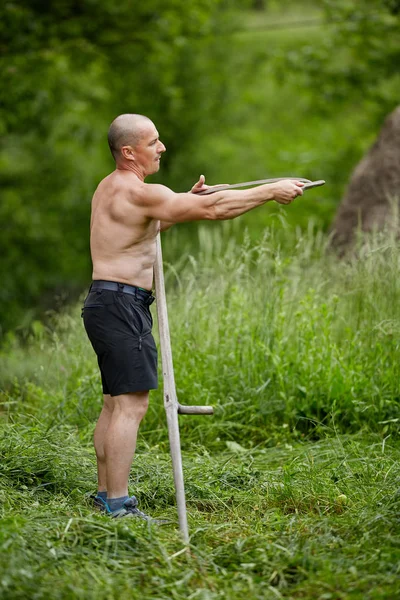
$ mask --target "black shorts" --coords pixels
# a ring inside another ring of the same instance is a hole
[[[101,374],[103,389],[103,393],[113,396],[131,392],[147,391],[158,387],[157,372],[157,349],[151,331],[153,322],[149,307],[153,299],[150,292],[138,291],[137,296],[119,291],[112,291],[104,289],[96,290],[91,289],[85,300],[82,314],[85,328],[91,343],[96,353]]]

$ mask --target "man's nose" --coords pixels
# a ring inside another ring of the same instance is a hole
[[[159,142],[160,146],[159,151],[161,152],[165,152],[166,150],[166,148],[164,144],[160,141]]]

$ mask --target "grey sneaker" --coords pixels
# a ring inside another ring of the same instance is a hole
[[[136,497],[134,495],[124,502],[123,507],[110,513],[111,518],[132,517],[137,517],[144,520],[148,521],[152,521],[151,517],[150,517],[141,511],[137,508],[138,502]]]

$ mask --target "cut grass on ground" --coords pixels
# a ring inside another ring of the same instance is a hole
[[[190,553],[185,552],[177,531],[170,458],[156,447],[140,448],[132,475],[132,488],[140,498],[142,507],[154,516],[163,515],[173,519],[173,525],[155,527],[139,521],[113,520],[93,513],[84,498],[95,488],[95,469],[93,452],[70,427],[47,430],[39,425],[35,428],[7,427],[0,442],[2,518],[1,534],[0,587],[2,599],[50,598],[119,599],[141,598],[174,599],[198,598],[205,599],[247,598],[394,599],[398,596],[399,559],[400,447],[375,437],[345,436],[322,440],[318,443],[282,444],[269,449],[247,450],[239,445],[212,455],[204,446],[185,454],[184,463],[191,534]]]

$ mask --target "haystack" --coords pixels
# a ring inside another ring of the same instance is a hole
[[[352,244],[358,227],[364,232],[381,231],[388,223],[398,228],[398,223],[393,223],[394,203],[399,203],[400,199],[400,105],[387,117],[377,139],[353,172],[345,195],[338,209],[332,228],[332,245],[343,252]]]

